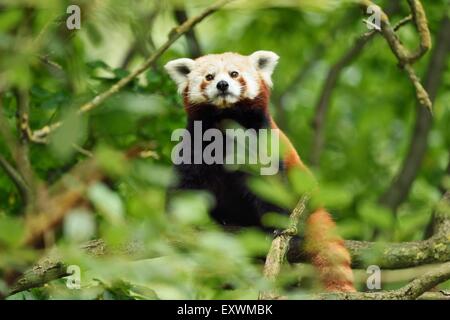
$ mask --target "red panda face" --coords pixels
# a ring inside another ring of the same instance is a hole
[[[244,99],[255,99],[261,91],[261,83],[263,82],[270,88],[272,84],[271,75],[277,63],[279,57],[275,53],[268,51],[258,51],[249,56],[245,56],[234,53],[213,54],[200,57],[195,60],[184,58],[171,61],[165,65],[166,70],[177,85],[180,93],[185,95],[187,102],[191,105],[212,104],[220,108],[230,107],[237,102]]]

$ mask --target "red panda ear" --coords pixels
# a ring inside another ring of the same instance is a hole
[[[188,75],[193,69],[195,64],[194,60],[186,58],[182,58],[170,61],[164,66],[164,67],[170,76],[174,81],[177,84],[179,92],[183,92],[188,82]]]
[[[271,51],[256,51],[249,56],[252,63],[255,68],[261,75],[266,84],[271,87],[272,83],[271,76],[279,60],[279,56],[275,53]]]

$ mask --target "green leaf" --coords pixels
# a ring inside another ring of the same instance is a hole
[[[91,239],[94,235],[96,230],[96,226],[95,219],[92,213],[87,210],[81,208],[72,210],[65,216],[63,225],[63,229],[65,237],[71,241],[79,243],[84,242]]]
[[[75,147],[81,145],[86,133],[86,124],[83,117],[80,116],[75,110],[71,109],[71,110],[66,112],[62,119],[62,125],[51,135],[50,146],[51,151],[58,157],[63,160],[66,160],[72,156],[76,151]]]
[[[88,188],[88,197],[93,203],[96,208],[109,222],[115,224],[123,222],[124,218],[124,206],[121,199],[118,194],[109,189],[107,186],[102,183],[97,183]]]
[[[115,176],[121,176],[127,174],[130,166],[128,161],[122,152],[113,149],[104,145],[101,145],[96,148],[95,153],[95,157],[99,163],[102,168],[108,175]]]
[[[384,230],[388,230],[392,228],[394,223],[394,216],[391,210],[380,206],[372,202],[366,201],[358,206],[358,213],[362,220],[368,224],[373,227],[378,227]]]
[[[286,185],[281,182],[277,177],[255,177],[249,180],[249,185],[252,191],[256,193],[257,195],[274,204],[288,209],[294,208],[297,198],[294,193],[289,190]]]
[[[0,242],[8,246],[13,246],[19,245],[24,235],[24,227],[22,221],[18,219],[8,216],[0,215]]]
[[[200,225],[209,223],[210,219],[209,220],[208,210],[212,207],[213,201],[212,197],[208,193],[204,192],[197,192],[193,191],[191,192],[181,192],[175,195],[171,200],[169,204],[169,212],[176,218],[179,223],[185,224],[196,225]]]

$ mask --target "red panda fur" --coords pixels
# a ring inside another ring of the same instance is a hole
[[[319,208],[309,216],[306,224],[305,237],[305,249],[312,263],[318,271],[321,282],[327,291],[334,292],[352,292],[356,291],[353,284],[353,273],[351,267],[351,257],[344,245],[344,241],[339,236],[336,232],[336,226],[330,214],[323,208]],[[280,139],[285,148],[283,159],[288,171],[295,168],[311,173],[307,166],[305,166],[291,142],[281,129],[279,129],[273,119],[271,119],[271,128],[279,130]]]
[[[342,239],[336,233],[336,226],[330,214],[322,208],[318,208],[315,212],[311,214],[306,223],[305,238],[305,244],[306,252],[311,262],[318,271],[321,282],[327,291],[334,292],[354,292],[353,279],[353,275],[351,267],[351,259]],[[287,170],[298,168],[305,171],[310,172],[304,164],[289,139],[282,130],[278,128],[275,122],[270,115],[268,110],[270,91],[268,86],[261,80],[259,95],[254,99],[245,99],[239,102],[250,108],[262,108],[269,122],[269,126],[273,129],[279,129],[281,143],[284,147],[283,162]],[[183,99],[186,112],[191,117],[195,118],[197,112],[201,112],[201,106],[197,105],[190,105],[188,98],[188,89],[186,88],[183,93]]]
[[[318,269],[320,279],[326,290],[332,292],[352,292],[356,291],[353,284],[353,275],[351,267],[351,260],[350,255],[344,245],[344,241],[336,233],[336,226],[329,213],[321,207],[309,216],[305,233],[305,250],[309,256],[312,264]]]
[[[351,267],[351,257],[344,245],[344,241],[339,236],[336,232],[336,226],[330,214],[323,208],[319,208],[309,216],[306,224],[305,239],[305,249],[312,263],[318,271],[320,279],[326,290],[332,292],[352,292],[356,291],[353,284],[353,273]],[[294,168],[298,168],[311,174],[309,170],[304,164],[290,141],[283,131],[277,127],[276,123],[271,118],[271,127],[275,129],[279,129],[281,141],[285,148],[284,162],[288,171]]]

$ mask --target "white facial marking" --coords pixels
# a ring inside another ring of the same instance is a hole
[[[271,75],[278,61],[278,57],[275,53],[268,51],[258,51],[249,56],[245,56],[234,53],[229,53],[206,55],[195,60],[183,58],[171,61],[165,65],[166,70],[178,86],[178,91],[183,94],[186,94],[190,104],[196,104],[209,103],[222,108],[228,107],[243,99],[254,99],[261,92],[261,80],[270,88],[272,84]]]

